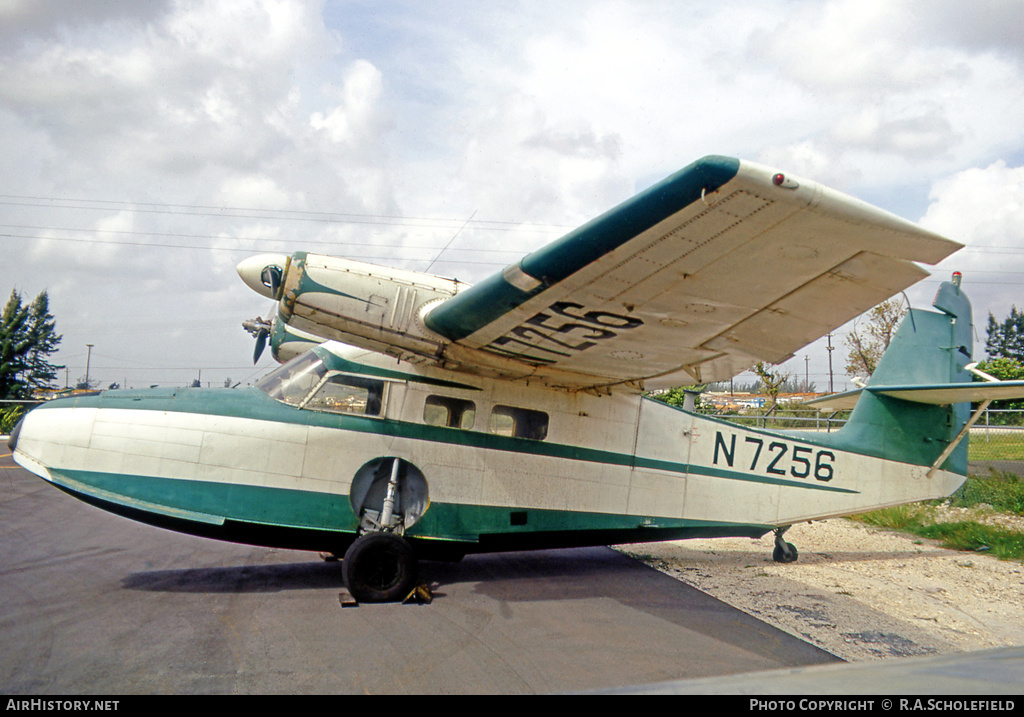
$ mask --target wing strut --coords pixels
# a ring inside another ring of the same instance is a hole
[[[954,450],[968,433],[971,428],[986,410],[993,399],[986,399],[980,403],[978,408],[964,426],[955,438],[949,444],[946,448],[933,464],[926,475],[927,478],[931,478],[938,469]]]
[[[930,479],[942,464],[955,449],[986,410],[993,399],[984,399],[958,434],[933,464],[926,475]],[[977,362],[965,366],[966,370],[988,382],[1000,383],[999,379],[977,369]]]

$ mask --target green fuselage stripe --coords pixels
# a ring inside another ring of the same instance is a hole
[[[131,509],[195,523],[222,525],[226,522],[353,535],[360,524],[346,495],[278,488],[73,470],[52,476],[55,484],[73,493]],[[501,506],[443,503],[432,503],[429,510],[405,535],[412,538],[473,543],[488,535],[570,532],[604,533],[642,529],[711,531],[717,534],[765,532],[771,527],[712,521]]]

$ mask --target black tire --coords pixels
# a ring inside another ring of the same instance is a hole
[[[398,535],[384,532],[366,533],[356,539],[345,553],[342,566],[343,578],[350,593],[358,602],[391,602],[404,599],[417,585],[417,561],[409,544]]]
[[[796,547],[791,543],[786,543],[787,551],[777,544],[773,551],[773,561],[780,563],[790,563],[795,562],[798,558],[798,552]]]

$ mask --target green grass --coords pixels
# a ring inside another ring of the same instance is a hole
[[[1024,534],[999,527],[981,524],[973,521],[959,521],[948,523],[937,523],[922,527],[916,534],[926,538],[939,540],[946,547],[963,551],[985,551],[1003,560],[1024,560]]]
[[[1024,461],[1024,431],[993,431],[988,437],[983,434],[976,434],[971,437],[968,448],[969,460],[975,461],[1015,460]]]
[[[913,503],[885,508],[851,517],[852,519],[873,526],[913,533],[934,522],[932,518],[934,512],[930,507],[920,503]]]
[[[956,507],[972,507],[984,504],[992,506],[995,510],[1024,516],[1024,478],[1008,472],[993,471],[987,476],[971,476],[965,483],[950,499],[950,504]]]
[[[971,520],[938,523],[936,517],[940,500],[885,508],[853,517],[859,522],[899,531],[938,541],[945,547],[956,550],[987,553],[1004,560],[1024,561],[1024,533],[1006,528],[988,525]],[[993,472],[990,476],[970,478],[950,499],[950,506],[967,508],[987,505],[999,512],[1024,515],[1024,480],[1014,474]]]

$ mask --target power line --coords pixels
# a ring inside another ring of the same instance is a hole
[[[221,235],[103,229],[83,229],[71,227],[51,227],[30,225],[0,224],[2,228],[31,230],[38,232],[71,232],[101,234],[113,234],[129,236],[146,236],[183,239],[205,239],[221,241],[228,239],[235,241],[268,242],[297,242],[292,239],[275,239],[264,237],[227,236]],[[345,240],[334,241],[318,240],[302,240],[302,244],[312,244],[343,247],[347,246],[364,247],[437,250],[437,245],[386,244],[371,242],[356,242]],[[72,237],[65,239],[71,241],[94,241],[98,243],[119,243],[143,246],[169,246],[175,248],[217,248],[204,245],[164,245],[141,242],[114,242],[98,239],[90,240],[83,237]],[[19,234],[7,233],[0,236],[19,238],[59,239],[61,238],[35,234]],[[510,252],[515,250],[506,250],[486,248],[466,247],[457,250],[475,252]]]
[[[302,221],[332,223],[377,224],[388,226],[408,226],[428,228],[456,229],[466,223],[463,219],[447,217],[433,217],[312,211],[308,210],[273,209],[246,207],[232,207],[91,199],[67,199],[0,194],[0,205],[91,211],[118,211],[131,213],[203,216],[233,219],[264,219],[273,218],[290,221]],[[563,231],[576,227],[567,225],[495,220],[472,220],[473,227],[493,231]]]
[[[26,235],[6,232],[0,234],[0,238],[43,240],[118,246],[134,246],[164,249],[180,249],[218,252],[249,253],[267,251],[266,247],[221,247],[197,245],[190,245],[107,240],[82,237],[65,237]],[[354,255],[346,253],[347,257],[357,260],[390,261],[398,259],[413,261],[428,261],[430,257],[413,258],[390,255]],[[517,258],[525,253],[521,250],[480,249],[454,247],[451,251],[489,252],[494,253],[511,253]],[[462,264],[502,266],[510,260],[488,261],[456,260]],[[375,246],[379,248],[400,250],[409,248],[429,250],[437,247],[407,247],[392,245],[377,245],[368,244],[359,246]],[[340,248],[344,246],[327,242],[301,241],[302,246],[325,245]],[[258,240],[264,243],[286,243],[296,244],[300,242],[291,240]],[[441,263],[455,261],[450,259],[437,259]]]

